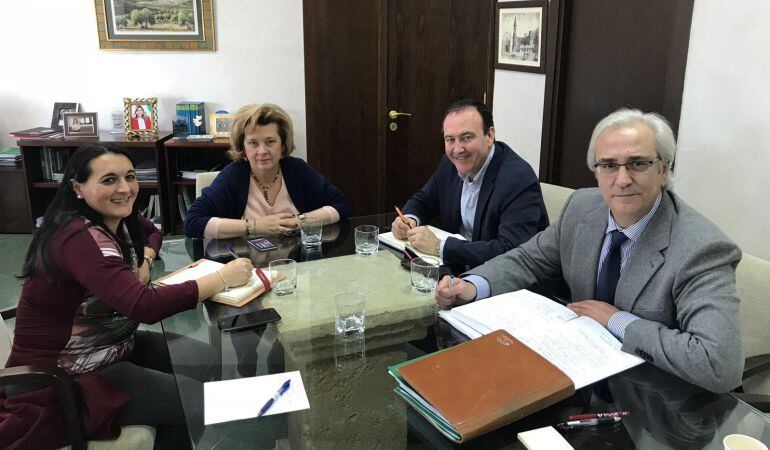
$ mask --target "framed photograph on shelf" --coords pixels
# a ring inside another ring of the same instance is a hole
[[[545,49],[546,2],[543,0],[529,1],[499,2],[496,7],[496,51],[495,68],[500,69],[540,73],[545,73]]]
[[[95,0],[99,48],[105,50],[170,51],[216,51],[213,12],[213,0],[189,0],[185,1],[153,0],[144,0],[140,2],[130,0]]]
[[[124,125],[125,133],[134,132],[144,135],[156,135],[158,132],[158,126],[157,97],[151,97],[147,98],[124,98]]]
[[[55,129],[62,130],[64,125],[63,118],[63,113],[74,112],[79,112],[79,103],[65,102],[55,102],[53,108],[51,123],[50,128]]]
[[[74,137],[98,137],[99,135],[97,113],[91,112],[67,112],[63,114],[63,132],[65,138]]]
[[[229,138],[233,119],[233,114],[221,112],[210,113],[210,120],[209,124],[210,130],[210,134],[217,138]]]

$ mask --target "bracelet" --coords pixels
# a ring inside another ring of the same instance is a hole
[[[250,230],[249,223],[248,219],[244,219],[245,227],[245,235],[248,236],[250,235]]]
[[[226,292],[230,290],[230,289],[225,281],[224,277],[223,277],[219,271],[216,271],[223,283],[224,287],[223,291],[224,290]]]
[[[150,269],[152,269],[154,262],[154,258],[148,255],[144,255],[144,259],[147,263]]]

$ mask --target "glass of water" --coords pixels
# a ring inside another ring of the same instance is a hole
[[[280,259],[269,262],[269,269],[271,278],[272,288],[277,295],[286,295],[291,294],[296,290],[297,280],[296,261],[289,259]]]
[[[356,253],[362,255],[372,255],[378,253],[379,241],[379,230],[377,226],[371,225],[362,225],[355,228],[354,232],[355,248]]]
[[[335,329],[339,336],[354,336],[364,332],[365,328],[365,321],[366,301],[361,293],[355,292],[346,292],[335,295]]]
[[[411,262],[411,284],[413,288],[422,293],[428,293],[433,292],[438,282],[440,261],[436,258],[432,257],[422,257],[418,258],[414,258]]]
[[[314,218],[308,217],[301,221],[300,226],[302,245],[308,247],[320,246],[322,242],[322,223],[320,218]]]

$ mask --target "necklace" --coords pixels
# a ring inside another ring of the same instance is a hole
[[[274,178],[269,184],[265,185],[261,183],[253,172],[251,172],[251,175],[258,187],[261,191],[263,195],[265,201],[270,207],[274,206],[270,202],[268,198],[268,191],[278,179],[280,172],[280,168]]]

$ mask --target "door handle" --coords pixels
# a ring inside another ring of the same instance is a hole
[[[412,114],[408,113],[399,112],[395,110],[391,110],[388,114],[388,116],[391,120],[395,120],[396,119],[400,116],[405,116],[410,117],[411,115]]]

